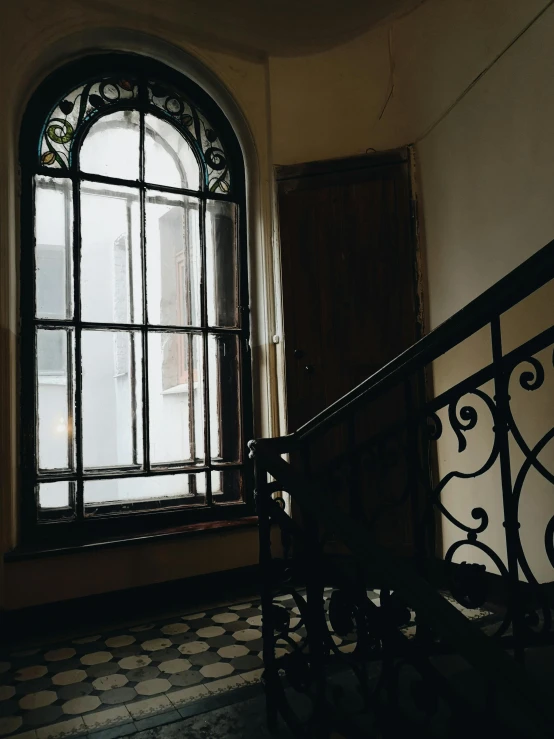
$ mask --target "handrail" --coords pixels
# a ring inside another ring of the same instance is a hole
[[[322,432],[342,418],[354,407],[369,401],[434,360],[488,324],[494,318],[502,314],[540,288],[554,277],[554,244],[553,240],[459,311],[342,397],[295,431],[285,436],[263,439],[266,445],[281,453],[289,451],[309,438]]]

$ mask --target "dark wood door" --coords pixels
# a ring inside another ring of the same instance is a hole
[[[295,430],[419,339],[415,250],[412,226],[408,163],[405,150],[340,160],[277,168],[285,328],[288,422],[290,431]],[[408,522],[391,518],[385,540],[410,539]],[[402,411],[403,397],[401,391],[389,400],[385,411],[391,418]],[[365,436],[378,432],[380,413],[372,420],[366,419]],[[392,499],[402,491],[389,489],[384,497]],[[328,445],[324,454],[333,455]]]

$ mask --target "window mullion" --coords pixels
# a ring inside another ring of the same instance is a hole
[[[146,193],[144,183],[145,161],[145,114],[143,105],[140,112],[139,167],[140,193],[140,241],[142,269],[142,295],[143,299],[142,306],[143,311],[141,332],[142,344],[142,375],[143,387],[142,398],[143,452],[144,468],[148,473],[150,469],[149,416],[149,375],[148,328],[147,266],[146,241]]]
[[[81,317],[81,210],[80,183],[78,178],[73,178],[73,187],[74,228],[73,245],[73,287],[74,291],[73,306],[75,326],[75,370],[74,375],[75,383],[74,422],[73,434],[75,441],[75,456],[77,479],[75,488],[75,506],[77,519],[84,519],[83,454],[82,423],[82,382]]]
[[[209,386],[208,359],[208,339],[207,292],[206,269],[207,269],[205,224],[206,214],[206,200],[200,201],[200,216],[199,220],[200,236],[201,263],[200,267],[201,271],[200,285],[201,293],[201,321],[203,329],[202,335],[203,349],[203,361],[202,365],[203,377],[204,403],[204,451],[206,463],[210,469],[207,474],[206,487],[206,505],[212,506],[211,464],[210,435],[210,415],[209,394],[210,390]]]

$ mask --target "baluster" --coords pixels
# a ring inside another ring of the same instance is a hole
[[[307,639],[312,677],[316,690],[316,697],[314,709],[315,723],[315,730],[314,739],[325,739],[328,735],[326,703],[325,656],[324,640],[325,616],[323,594],[323,588],[322,569],[324,565],[323,556],[320,545],[319,524],[317,519],[303,510],[302,512],[303,524],[306,537],[306,548],[303,554],[305,559],[307,612]],[[311,478],[311,467],[310,452],[308,448],[303,448],[302,457],[303,466],[306,477]]]
[[[271,615],[273,602],[273,573],[271,543],[270,494],[268,488],[267,472],[256,457],[255,459],[256,500],[259,534],[259,559],[261,583],[262,625],[264,672],[263,678],[265,688],[267,720],[268,729],[272,731],[276,728],[278,719],[277,695],[279,678],[276,665],[274,628]]]
[[[495,396],[497,412],[494,431],[498,442],[502,491],[505,535],[509,577],[509,597],[512,614],[512,622],[514,645],[514,657],[523,664],[525,656],[523,612],[521,608],[519,596],[519,578],[518,555],[519,524],[513,497],[509,439],[509,406],[510,400],[508,382],[509,377],[504,370],[500,317],[496,316],[491,322],[491,339],[494,370]]]

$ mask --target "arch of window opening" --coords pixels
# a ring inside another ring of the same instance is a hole
[[[249,366],[245,356],[248,343],[247,287],[244,253],[244,175],[240,151],[224,118],[209,122],[201,107],[172,81],[162,80],[164,68],[155,63],[155,76],[141,60],[139,74],[133,76],[130,54],[125,63],[71,87],[45,113],[39,130],[36,118],[26,127],[38,131],[38,156],[34,159],[22,148],[22,204],[33,208],[33,235],[22,222],[22,347],[33,363],[22,363],[22,390],[31,390],[32,400],[22,402],[24,487],[32,492],[25,507],[27,518],[34,524],[89,524],[94,521],[97,531],[112,530],[135,514],[182,514],[186,521],[242,515],[250,500],[243,446],[251,423]],[[34,282],[33,311],[23,298],[25,282]],[[30,110],[40,110],[44,96],[41,91]]]

